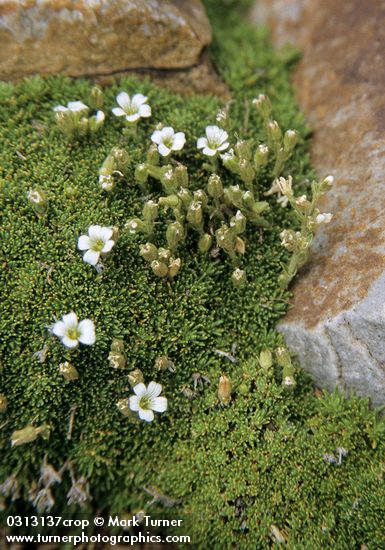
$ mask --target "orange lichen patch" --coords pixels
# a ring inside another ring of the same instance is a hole
[[[375,0],[351,0],[347,3],[325,0],[261,0],[267,22],[272,27],[274,39],[281,44],[290,41],[302,49],[303,55],[294,77],[299,100],[314,131],[312,146],[312,159],[320,174],[332,173],[335,177],[335,187],[321,203],[322,210],[334,213],[333,222],[322,230],[316,240],[310,263],[303,270],[293,286],[294,296],[291,309],[285,321],[299,321],[310,327],[321,321],[353,306],[364,298],[375,281],[385,270],[385,229],[382,221],[385,210],[385,146],[384,141],[385,119],[385,67],[383,61],[385,46],[385,30],[384,26],[385,6]]]

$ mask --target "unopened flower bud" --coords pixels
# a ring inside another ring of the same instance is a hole
[[[252,103],[257,109],[265,120],[267,120],[270,116],[272,111],[272,107],[269,97],[264,94],[259,94],[258,98],[253,99]]]
[[[221,180],[221,179],[217,174],[213,173],[210,177],[208,181],[207,188],[208,194],[212,197],[218,199],[222,196],[223,192],[223,186]]]
[[[152,200],[148,200],[144,205],[143,210],[142,212],[144,221],[148,223],[153,223],[156,219],[158,215],[158,206],[156,202]]]
[[[317,225],[326,224],[330,223],[330,222],[332,218],[333,217],[331,213],[321,213],[316,216],[315,221]]]
[[[235,241],[235,245],[234,249],[236,253],[241,254],[243,255],[245,252],[245,243],[243,239],[238,236],[237,236]]]
[[[0,394],[0,413],[2,413],[6,411],[8,405],[8,401],[5,395],[4,394]]]
[[[239,174],[241,178],[244,182],[249,184],[253,181],[255,176],[255,172],[253,167],[250,161],[244,159],[240,161],[239,166]]]
[[[329,175],[320,183],[320,190],[322,193],[328,190],[333,186],[334,178],[333,176]]]
[[[140,383],[144,382],[143,372],[139,369],[134,369],[136,370],[131,371],[127,376],[129,382],[132,387],[133,387]]]
[[[251,191],[247,191],[243,194],[242,201],[243,201],[243,205],[247,208],[252,209],[255,203],[255,198],[252,192]]]
[[[273,120],[274,121],[269,121],[266,126],[268,137],[270,142],[276,144],[280,142],[282,138],[282,132],[277,121]]]
[[[175,250],[180,242],[184,239],[184,230],[183,225],[178,222],[174,222],[167,225],[166,236],[167,242],[170,249]]]
[[[193,201],[190,205],[187,212],[187,220],[196,228],[200,227],[202,223],[203,219],[203,213],[202,206],[201,202]]]
[[[230,227],[234,228],[237,234],[241,234],[245,231],[247,222],[246,218],[239,209],[234,217],[232,217],[230,221]]]
[[[31,424],[22,429],[14,431],[11,437],[11,446],[18,446],[34,441],[40,434],[43,438],[47,438],[49,435],[49,425],[43,425],[39,427],[33,427]]]
[[[236,156],[233,150],[234,149],[231,149],[225,153],[220,155],[221,158],[224,166],[230,171],[233,173],[238,173],[239,169],[239,160]]]
[[[130,220],[126,223],[125,228],[128,229],[128,230],[130,234],[134,234],[138,233],[144,228],[144,224],[143,221],[138,218],[133,218],[135,219]]]
[[[152,165],[157,166],[159,163],[159,154],[158,149],[156,144],[151,144],[147,154],[147,162]]]
[[[113,190],[115,186],[115,181],[113,175],[110,174],[106,175],[100,174],[99,177],[99,182],[100,186],[104,191],[109,192]]]
[[[165,262],[163,263],[168,263],[171,257],[171,251],[168,249],[161,247],[158,250],[158,258],[159,260]]]
[[[271,351],[266,349],[261,351],[259,357],[259,363],[261,367],[264,371],[269,371],[271,368],[273,364],[273,358],[272,353]]]
[[[195,191],[193,195],[193,198],[195,202],[199,202],[201,203],[203,208],[205,208],[206,207],[208,202],[208,198],[206,194],[203,190],[199,189],[200,190]]]
[[[209,251],[212,245],[212,236],[206,233],[202,235],[201,236],[198,243],[198,248],[200,252],[205,253]]]
[[[189,184],[189,178],[188,174],[187,167],[181,164],[179,164],[175,167],[174,172],[174,176],[179,187],[183,187],[187,188]]]
[[[243,193],[239,186],[240,185],[233,185],[229,187],[224,189],[224,194],[225,198],[229,204],[231,204],[239,208],[242,206]]]
[[[178,196],[181,201],[183,205],[186,209],[188,208],[193,199],[192,195],[190,192],[187,188],[181,187],[178,191]]]
[[[70,362],[66,361],[67,362],[60,363],[59,366],[59,371],[62,375],[65,380],[72,381],[76,380],[80,377],[79,376],[78,372],[74,365],[73,366]]]
[[[252,156],[251,147],[249,142],[245,140],[238,140],[234,148],[237,155],[241,160],[250,160]]]
[[[257,148],[254,157],[254,162],[257,169],[258,169],[266,165],[268,161],[269,152],[269,148],[264,144],[260,144]]]
[[[146,165],[142,163],[143,164],[138,164],[135,170],[135,179],[136,181],[139,185],[143,185],[147,183],[148,177],[148,171]]]
[[[244,285],[246,282],[246,275],[245,271],[238,268],[234,270],[232,274],[231,279],[233,283],[236,287],[240,287]]]
[[[293,130],[287,130],[284,136],[284,142],[283,140],[284,146],[284,151],[288,153],[290,153],[294,148],[297,143],[298,139],[298,137],[297,133]]]
[[[231,399],[232,386],[230,380],[226,375],[222,375],[219,380],[218,391],[217,393],[219,401],[224,405],[228,405],[230,403]]]
[[[90,99],[89,103],[92,108],[98,110],[103,108],[104,100],[104,95],[102,90],[99,86],[95,85],[91,90],[90,95]]]
[[[151,243],[147,243],[143,245],[140,245],[140,249],[139,254],[147,261],[152,261],[158,258],[158,251],[157,247],[153,244]]]
[[[168,266],[162,262],[158,261],[159,260],[155,260],[151,262],[151,267],[153,271],[157,276],[162,278],[167,276],[168,274]]]
[[[279,365],[284,368],[292,365],[290,354],[288,350],[284,347],[280,347],[276,349],[276,358]]]
[[[160,197],[158,202],[160,206],[161,205],[174,208],[178,206],[180,200],[178,196],[173,194],[172,194],[166,197]]]
[[[111,153],[115,159],[116,163],[116,169],[124,173],[130,161],[130,157],[127,151],[119,147],[114,147],[111,152]]]
[[[48,202],[45,195],[42,190],[38,189],[31,189],[28,193],[28,199],[31,205],[37,216],[41,217],[45,215],[48,206]]]
[[[171,278],[175,277],[179,272],[181,267],[181,259],[179,258],[175,259],[174,259],[170,262],[168,270],[168,276]]]

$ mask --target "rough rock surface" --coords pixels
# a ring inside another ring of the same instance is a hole
[[[385,404],[385,123],[385,67],[384,63],[385,39],[385,4],[376,0],[347,0],[343,3],[332,0],[259,0],[254,13],[254,21],[267,23],[272,27],[274,41],[279,45],[289,42],[300,48],[303,54],[294,78],[299,100],[314,131],[312,156],[320,175],[334,174],[335,186],[322,205],[323,210],[334,212],[334,220],[320,232],[315,240],[311,262],[301,273],[293,287],[294,293],[292,308],[280,326],[290,347],[298,353],[302,366],[312,374],[319,385],[331,389],[337,385],[347,391],[352,388],[360,395],[369,395],[374,405]]]
[[[214,87],[220,80],[214,77],[210,80],[214,72],[211,66],[201,60],[203,50],[211,41],[210,25],[200,0],[0,0],[0,80],[15,80],[33,74],[52,74],[63,73],[72,76],[93,76],[106,77],[135,70],[148,71],[164,81],[182,80],[183,69],[187,69],[187,80],[192,69],[196,69],[204,91]],[[168,72],[175,71],[175,75]]]

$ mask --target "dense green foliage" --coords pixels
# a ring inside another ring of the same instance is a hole
[[[95,223],[120,226],[139,214],[144,200],[133,179],[134,166],[144,159],[152,129],[160,121],[186,133],[187,145],[180,157],[194,175],[191,186],[199,186],[206,176],[195,142],[208,123],[214,123],[219,102],[214,98],[191,97],[187,99],[132,78],[106,89],[106,105],[110,111],[118,90],[146,93],[153,110],[152,118],[140,122],[137,137],[122,138],[121,121],[110,117],[96,138],[69,145],[53,123],[52,106],[79,98],[86,102],[92,85],[85,81],[51,78],[28,80],[16,86],[0,85],[0,181],[1,203],[0,312],[1,392],[8,397],[8,408],[2,415],[0,437],[2,452],[0,483],[14,472],[19,482],[21,499],[7,505],[7,510],[25,509],[30,487],[37,481],[44,456],[58,469],[69,459],[76,476],[88,478],[93,508],[130,513],[141,508],[154,515],[185,518],[180,534],[190,534],[195,548],[269,548],[273,543],[270,526],[275,525],[291,549],[328,548],[383,548],[384,517],[383,512],[385,459],[384,427],[364,400],[345,400],[337,393],[317,397],[307,377],[297,372],[297,386],[291,392],[281,386],[281,369],[264,374],[255,359],[263,348],[275,348],[282,340],[273,328],[287,307],[288,294],[280,289],[277,280],[285,255],[278,234],[291,224],[290,212],[271,202],[270,220],[274,229],[248,233],[246,258],[247,285],[238,290],[228,281],[233,268],[227,258],[213,260],[198,253],[195,246],[182,251],[183,269],[171,285],[153,275],[138,253],[138,238],[122,235],[103,274],[97,274],[76,249],[77,237]],[[206,3],[216,28],[213,52],[217,65],[236,98],[232,110],[240,136],[260,140],[260,121],[255,110],[244,118],[245,100],[265,91],[272,99],[276,117],[283,128],[297,128],[302,139],[287,169],[300,187],[312,176],[305,140],[307,131],[292,94],[288,73],[293,55],[273,51],[264,32],[251,29],[232,14],[217,16],[214,1]],[[129,369],[141,368],[147,381],[159,380],[169,401],[169,410],[150,424],[132,422],[117,410],[115,401],[130,394],[126,371],[110,369],[107,358],[113,337],[123,338]],[[77,350],[70,356],[80,375],[77,381],[65,381],[57,369],[67,352],[57,339],[51,339],[45,326],[71,310],[96,322],[97,344]],[[112,194],[106,196],[97,183],[98,169],[112,146],[120,143],[131,155],[131,178],[120,182]],[[11,449],[11,432],[30,424],[51,426],[51,437]],[[27,200],[28,189],[41,187],[49,201],[47,216],[39,220]],[[223,372],[233,381],[234,393],[227,408],[218,403],[217,384]],[[53,487],[57,511],[64,511],[71,478],[65,472],[62,483]],[[175,504],[170,510],[152,501],[143,488],[154,487]],[[191,401],[182,390],[193,387],[191,375],[198,372],[212,380],[199,386]],[[155,358],[167,354],[177,367],[174,373],[156,371]],[[322,455],[334,453],[341,446],[349,452],[340,465],[326,462]],[[49,342],[47,358],[41,364],[33,354]],[[236,364],[213,350],[235,353]],[[72,433],[68,440],[69,419],[74,406]],[[261,193],[272,182],[261,179]],[[235,177],[223,174],[229,182]]]

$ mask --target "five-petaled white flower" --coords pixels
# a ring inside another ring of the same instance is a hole
[[[117,116],[124,116],[128,122],[134,123],[141,118],[151,117],[151,107],[147,103],[147,97],[141,94],[136,94],[131,98],[126,92],[122,92],[118,94],[116,99],[119,106],[112,109],[113,114]]]
[[[87,111],[89,109],[87,105],[80,101],[74,101],[72,102],[68,102],[66,107],[62,105],[55,106],[53,109],[56,113],[63,112],[67,112],[69,111],[73,113],[78,113],[83,111]]]
[[[70,312],[69,314],[63,315],[62,319],[54,323],[52,328],[52,332],[55,336],[59,337],[63,345],[69,348],[75,348],[80,343],[87,345],[93,345],[96,339],[95,334],[95,327],[92,320],[86,319],[79,322],[77,316],[74,312]]]
[[[109,227],[103,227],[99,225],[91,225],[88,230],[88,235],[81,235],[78,240],[77,246],[79,250],[86,250],[86,251],[83,257],[84,262],[88,263],[94,266],[98,263],[101,254],[106,254],[111,251],[112,247],[115,245],[115,241],[111,238],[113,234],[113,229]]]
[[[205,130],[206,137],[200,137],[197,141],[197,145],[198,149],[203,149],[203,154],[210,157],[215,156],[218,152],[226,150],[229,146],[228,137],[228,133],[224,130],[215,125],[207,126]]]
[[[138,413],[140,419],[150,422],[154,419],[154,411],[160,413],[167,410],[167,398],[159,396],[162,390],[162,386],[158,383],[151,381],[146,389],[145,383],[139,383],[133,387],[134,395],[129,397],[129,406],[131,410]]]
[[[157,144],[160,155],[166,157],[173,151],[179,151],[184,147],[186,139],[185,140],[185,135],[183,132],[179,132],[175,133],[174,129],[171,127],[165,127],[160,130],[156,130],[152,133],[151,139],[153,143]]]

